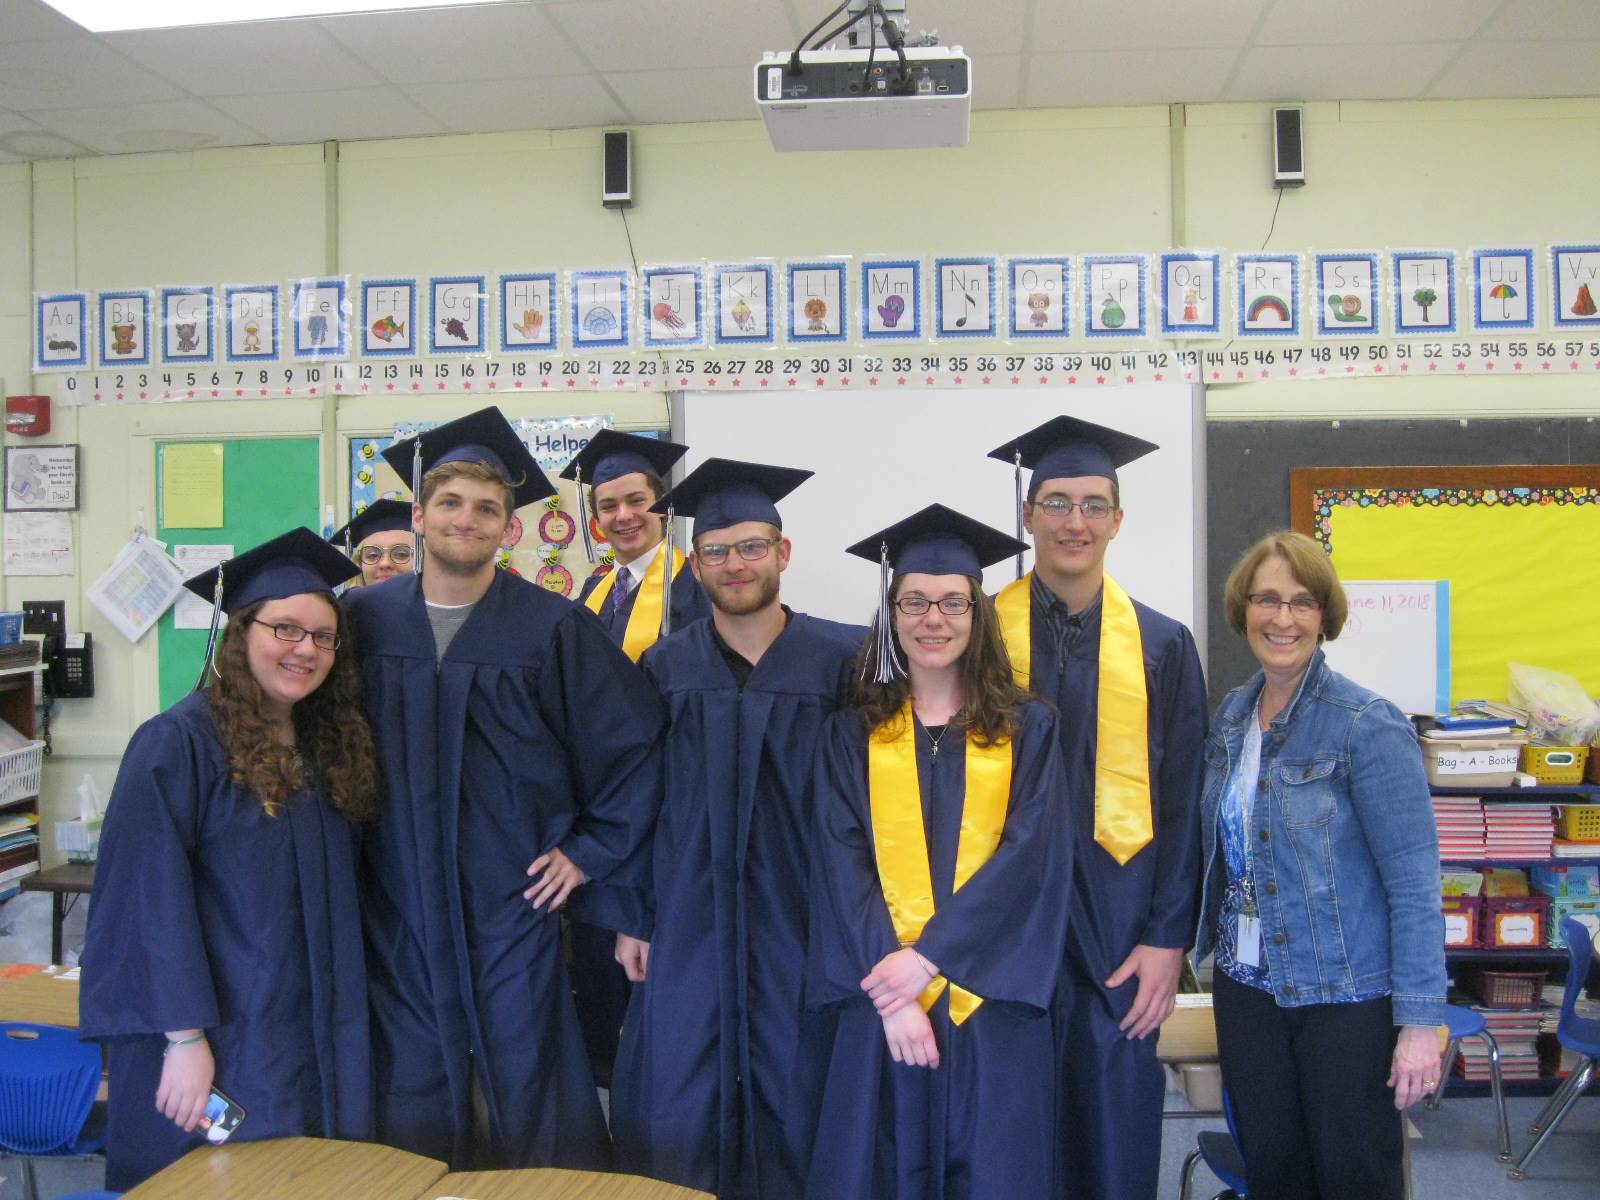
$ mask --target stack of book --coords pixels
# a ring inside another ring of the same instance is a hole
[[[39,870],[39,839],[37,830],[38,816],[32,813],[22,813],[0,817],[0,891],[10,890],[18,879]]]
[[[1553,806],[1518,802],[1484,805],[1484,858],[1511,860],[1547,859],[1552,857],[1555,828]]]
[[[1537,1080],[1540,1074],[1540,1061],[1536,1043],[1546,1010],[1542,1008],[1522,1009],[1500,1009],[1476,1007],[1484,1017],[1489,1032],[1498,1042],[1502,1081]],[[1488,1081],[1490,1077],[1487,1045],[1481,1039],[1467,1039],[1462,1042],[1457,1063],[1457,1073],[1469,1081]]]
[[[1485,827],[1484,804],[1479,797],[1436,796],[1432,796],[1432,805],[1439,838],[1440,857],[1442,861],[1475,860],[1485,857]]]

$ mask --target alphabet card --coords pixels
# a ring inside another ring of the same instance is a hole
[[[650,347],[686,347],[702,345],[704,341],[703,308],[703,267],[696,265],[649,266],[643,268],[641,290],[644,307],[645,346]]]
[[[1146,335],[1147,288],[1147,258],[1143,255],[1117,255],[1113,256],[1087,256],[1084,260],[1084,304],[1086,332],[1090,338],[1123,337],[1142,337]]]
[[[1071,261],[1068,257],[1030,256],[1009,258],[1007,264],[1009,306],[1008,335],[1014,339],[1065,337],[1070,333]]]
[[[1396,251],[1391,256],[1391,269],[1395,298],[1395,335],[1453,334],[1456,330],[1456,259],[1453,251]]]
[[[861,337],[866,341],[919,339],[922,334],[921,277],[922,265],[919,260],[864,260],[860,272],[862,297]]]
[[[1591,244],[1551,246],[1552,290],[1554,301],[1554,324],[1557,329],[1589,328],[1600,326],[1600,304],[1596,301],[1600,292],[1600,245]]]
[[[34,295],[34,354],[33,371],[40,372],[78,369],[88,366],[89,330],[89,304],[87,291],[40,293]]]
[[[486,275],[461,275],[429,278],[430,305],[429,350],[431,354],[487,354],[486,327],[487,305]]]
[[[343,359],[349,354],[349,319],[348,282],[345,277],[298,279],[293,284],[290,316],[292,356],[297,359]]]
[[[150,336],[153,293],[149,288],[123,291],[98,292],[99,365],[103,367],[128,366],[148,366],[151,361]]]
[[[418,284],[416,278],[380,278],[363,280],[360,285],[360,351],[364,357],[413,357],[417,354],[416,327]]]
[[[1242,338],[1264,337],[1291,338],[1300,336],[1302,303],[1301,284],[1302,259],[1298,254],[1239,254],[1235,260],[1236,290],[1235,334]]]
[[[848,301],[847,261],[840,258],[822,261],[786,263],[788,317],[788,341],[792,343],[841,342],[846,340],[845,312]]]
[[[632,274],[627,268],[573,270],[568,277],[571,318],[571,339],[573,349],[625,348],[630,345],[630,310],[632,291]]]
[[[224,286],[223,329],[224,347],[228,363],[278,361],[280,354],[279,326],[281,293],[278,284],[246,284]]]
[[[718,344],[737,344],[772,345],[775,340],[774,307],[775,270],[771,261],[738,264],[716,264],[712,266],[714,341]]]
[[[1220,253],[1170,252],[1161,256],[1162,291],[1161,308],[1163,334],[1179,336],[1215,335],[1220,332]]]
[[[1473,295],[1473,327],[1478,332],[1532,328],[1534,324],[1534,250],[1530,247],[1479,249],[1471,251],[1471,284]]]
[[[555,349],[557,345],[558,321],[558,308],[555,302],[556,274],[552,271],[500,275],[498,284],[499,300],[500,349],[504,354]]]
[[[989,338],[994,336],[996,328],[996,279],[997,261],[994,257],[936,258],[933,269],[935,288],[934,335],[939,338]]]
[[[216,305],[216,288],[209,286],[164,287],[160,294],[163,363],[214,363],[216,359],[214,341]]]
[[[1325,336],[1374,335],[1380,331],[1378,280],[1379,265],[1376,253],[1362,252],[1334,252],[1316,255],[1317,335]]]

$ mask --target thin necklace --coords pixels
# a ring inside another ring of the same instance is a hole
[[[943,724],[937,737],[932,734],[924,724],[923,728],[929,739],[931,746],[931,759],[936,762],[943,738],[956,717],[953,716]]]

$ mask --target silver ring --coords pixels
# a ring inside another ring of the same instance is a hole
[[[1437,1081],[1432,1079],[1423,1079],[1423,1087],[1431,1089],[1435,1086]]]

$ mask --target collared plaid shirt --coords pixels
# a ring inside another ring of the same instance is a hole
[[[1099,593],[1088,607],[1075,614],[1069,613],[1065,602],[1055,595],[1035,570],[1032,577],[1032,601],[1035,607],[1044,614],[1045,621],[1051,632],[1058,670],[1063,666],[1067,657],[1081,636],[1086,618],[1097,611],[1101,598]]]

